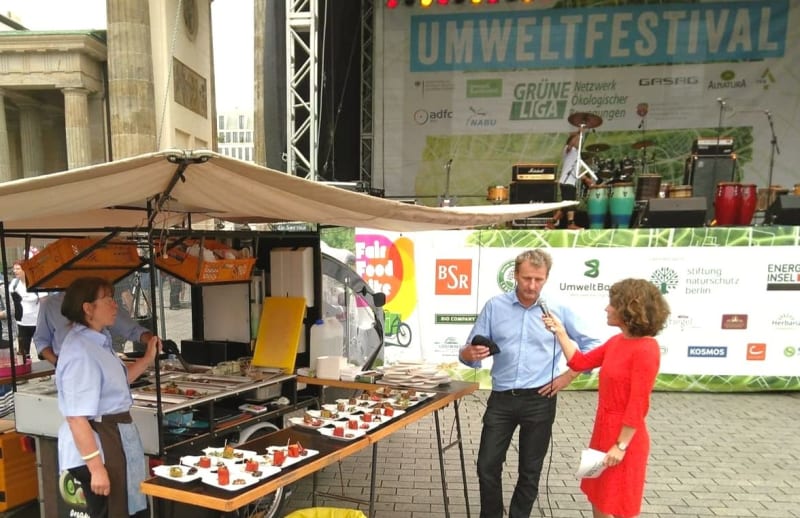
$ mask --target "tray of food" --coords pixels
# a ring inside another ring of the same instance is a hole
[[[299,442],[291,443],[286,446],[269,446],[265,455],[261,456],[272,466],[285,468],[319,454],[319,451],[305,448]]]
[[[184,483],[193,481],[201,478],[202,474],[201,470],[193,466],[169,465],[160,465],[153,468],[153,472],[156,476]]]

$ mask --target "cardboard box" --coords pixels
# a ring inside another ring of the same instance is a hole
[[[188,240],[183,243],[184,247],[176,247],[168,248],[166,256],[158,249],[155,261],[157,267],[176,277],[191,284],[216,284],[242,282],[249,282],[255,262],[255,258],[217,258],[210,260],[203,258],[203,253],[198,257],[188,254],[185,249],[197,244],[203,249],[221,254],[232,249],[227,246],[214,240],[208,239],[204,240]]]

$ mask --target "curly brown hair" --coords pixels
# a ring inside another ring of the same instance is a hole
[[[613,284],[609,292],[609,303],[616,310],[617,314],[626,327],[630,335],[638,337],[655,336],[663,329],[670,313],[669,305],[657,287],[652,283],[643,279],[628,278]]]

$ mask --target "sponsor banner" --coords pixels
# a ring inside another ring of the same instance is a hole
[[[619,331],[605,324],[609,288],[624,277],[644,278],[657,285],[670,304],[671,314],[664,330],[657,337],[662,350],[661,374],[668,377],[703,376],[795,376],[800,360],[798,333],[800,329],[800,313],[791,292],[771,290],[775,270],[794,268],[791,263],[778,262],[776,258],[798,256],[798,227],[755,228],[651,229],[583,231],[497,230],[493,229],[399,234],[358,229],[356,233],[356,268],[371,286],[387,288],[386,312],[411,327],[411,344],[399,345],[390,332],[386,340],[385,361],[420,360],[459,368],[457,357],[481,308],[491,297],[514,289],[514,258],[528,248],[546,247],[555,262],[542,296],[570,304],[592,328],[597,338],[606,339]],[[764,246],[762,240],[779,246]],[[703,242],[708,246],[689,246]]]
[[[484,204],[488,186],[508,185],[514,163],[559,163],[567,132],[576,130],[566,119],[574,112],[589,112],[601,116],[604,123],[586,138],[586,144],[604,143],[612,146],[602,158],[616,161],[643,158],[633,144],[643,139],[654,142],[647,150],[648,172],[662,175],[662,183],[683,184],[686,160],[697,138],[723,136],[733,139],[736,179],[761,186],[771,183],[790,187],[800,181],[795,165],[800,162],[800,146],[781,146],[780,159],[771,164],[771,125],[780,140],[796,133],[800,114],[796,99],[800,84],[795,65],[800,59],[800,4],[790,0],[718,2],[589,1],[574,9],[569,2],[538,0],[530,3],[506,2],[490,6],[456,5],[387,9],[383,3],[376,3],[376,59],[374,156],[382,171],[372,181],[387,197],[416,199],[432,206],[443,192],[448,176],[459,205]],[[775,282],[774,290],[794,289],[795,283]],[[442,167],[452,159],[452,168]]]

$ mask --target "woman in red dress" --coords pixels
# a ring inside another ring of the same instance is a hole
[[[670,311],[666,301],[656,286],[644,279],[626,279],[612,285],[609,294],[609,304],[606,308],[608,325],[619,327],[621,333],[612,337],[603,345],[585,354],[580,351],[567,335],[561,322],[552,315],[543,316],[544,322],[557,337],[572,370],[581,371],[601,367],[599,374],[598,404],[590,448],[607,452],[604,463],[607,467],[598,478],[583,478],[581,488],[592,505],[594,518],[631,518],[640,514],[650,443],[645,420],[660,361],[660,348],[653,336],[663,329]]]

